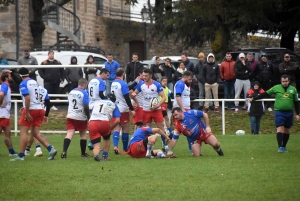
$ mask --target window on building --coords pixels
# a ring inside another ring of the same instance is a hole
[[[101,16],[105,13],[104,12],[103,0],[96,0],[96,14]]]

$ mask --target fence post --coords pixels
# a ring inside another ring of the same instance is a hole
[[[222,99],[222,134],[225,135],[225,99]]]
[[[18,117],[18,108],[17,104],[18,104],[16,100],[14,103],[14,111],[15,109],[14,114],[14,132],[16,137],[17,135],[17,130],[18,124],[18,120],[17,115]]]

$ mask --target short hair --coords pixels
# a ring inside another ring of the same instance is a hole
[[[173,114],[175,111],[179,112],[183,112],[180,107],[175,107],[173,108],[171,113]]]
[[[54,55],[54,51],[53,50],[49,50],[48,52],[48,56],[50,53],[53,53]]]
[[[247,56],[249,55],[253,56],[255,54],[253,52],[249,52],[248,51]]]
[[[226,52],[226,55],[231,55],[231,52]]]
[[[145,69],[144,67],[143,67],[139,69],[138,73],[141,74],[142,74]]]
[[[132,52],[132,57],[134,55],[138,56],[138,53],[134,52],[133,54]]]
[[[161,81],[165,79],[168,80],[168,77],[164,76],[161,78]]]
[[[283,74],[281,77],[281,79],[286,79],[287,77],[290,82],[290,76],[286,74]]]
[[[155,60],[157,60],[161,57],[157,56],[156,55]]]
[[[138,127],[141,127],[146,125],[142,122],[137,122],[134,124]]]
[[[107,56],[113,56],[112,53],[108,53]]]
[[[109,73],[108,69],[104,68],[103,67],[100,71],[100,75],[104,73],[106,74]]]
[[[4,82],[6,78],[8,78],[10,73],[8,72],[2,72],[1,77],[1,81]]]
[[[83,86],[84,84],[88,84],[88,81],[84,78],[80,78],[78,82],[79,87],[80,86]]]
[[[144,69],[143,73],[146,73],[152,75],[152,70],[148,69]]]
[[[186,52],[182,52],[181,56],[182,55],[184,55],[186,58],[188,56]]]
[[[118,68],[116,71],[116,76],[118,77],[122,76],[125,72],[123,68]]]
[[[193,77],[193,73],[190,71],[186,71],[183,73],[183,77]]]
[[[167,57],[165,60],[166,61],[172,62],[171,61],[171,59]]]

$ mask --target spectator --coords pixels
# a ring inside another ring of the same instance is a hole
[[[282,75],[286,74],[286,75],[290,76],[290,85],[291,85],[295,87],[296,87],[295,76],[296,75],[297,65],[294,63],[290,61],[290,56],[289,54],[285,54],[284,56],[284,60],[283,62],[279,64],[279,71],[281,74]]]
[[[224,98],[227,99],[234,99],[234,92],[235,77],[235,73],[234,69],[235,61],[232,60],[232,56],[231,53],[226,53],[226,59],[221,63],[220,68],[220,76],[223,81],[224,91]],[[226,101],[225,104],[225,109],[234,109],[234,105],[233,102],[230,102]]]
[[[251,132],[253,135],[257,135],[259,134],[261,118],[264,113],[264,102],[262,101],[254,101],[250,103],[248,103],[248,113],[250,117],[250,122]],[[256,97],[256,96],[265,92],[261,87],[259,82],[257,81],[255,81],[253,87],[250,89],[249,90],[247,94],[247,98],[251,98]]]
[[[200,52],[198,56],[199,60],[195,68],[195,75],[197,79],[198,83],[199,91],[199,99],[204,99],[205,92],[204,85],[205,84],[202,75],[202,71],[204,64],[206,64],[205,58],[205,54],[202,52]],[[198,110],[202,110],[203,108],[203,101],[199,101],[199,106]],[[212,107],[212,102],[210,102],[210,103]]]
[[[69,92],[78,86],[78,82],[80,78],[83,78],[83,73],[81,68],[71,67],[73,68],[67,68],[65,69],[66,79],[68,83],[69,87]],[[69,65],[77,65],[77,58],[74,56],[72,56],[71,59],[71,64]]]
[[[159,82],[161,81],[163,70],[162,66],[160,64],[160,57],[155,57],[155,61],[156,63],[151,65],[150,69],[152,70],[153,74],[153,79]]]
[[[255,60],[253,56],[254,56],[254,53],[252,52],[248,52],[247,55],[246,64],[248,61],[250,65],[252,70],[249,74],[249,78],[251,86],[253,86],[253,84],[255,80],[257,70],[255,69],[257,69],[258,61]],[[242,108],[245,109],[247,108]]]
[[[23,56],[19,58],[17,64],[20,65],[38,65],[38,62],[36,58],[30,55],[30,48],[24,48],[23,51]],[[29,77],[35,80],[36,80],[36,77],[35,70],[36,72],[37,68],[29,68]]]
[[[211,53],[209,53],[207,59],[207,63],[203,66],[202,75],[205,85],[205,99],[209,99],[211,95],[211,91],[212,91],[214,100],[215,99],[218,99],[218,80],[220,76],[220,72],[219,67],[214,61],[214,55]],[[209,110],[209,101],[205,101],[204,110],[204,111],[206,114]],[[215,106],[215,112],[219,112],[219,102],[217,101],[214,102]]]
[[[138,73],[140,68],[144,67],[143,66],[138,60],[138,55],[137,53],[133,53],[132,57],[132,61],[127,64],[126,71],[126,80],[129,85],[133,83],[136,78],[137,76],[138,78],[139,73]]]
[[[184,64],[186,68],[186,69],[194,74],[195,69],[194,71],[194,65],[188,58],[186,53],[182,53],[181,57],[182,61]]]
[[[171,63],[171,59],[170,58],[166,58],[165,61],[165,62],[162,67],[163,67],[164,76],[168,78],[168,82],[167,86],[169,90],[171,90],[172,93],[174,90],[172,79],[172,74],[176,72],[175,71]]]
[[[6,59],[0,58],[0,66],[4,66],[9,65],[7,60]],[[7,68],[0,68],[0,72],[4,71],[2,70],[7,70]]]
[[[87,82],[89,82],[98,75],[96,75],[96,74],[98,70],[96,67],[84,67],[85,78],[89,81]],[[94,58],[92,55],[89,55],[87,58],[85,65],[95,65]]]
[[[250,87],[249,73],[251,72],[251,68],[250,63],[245,61],[245,55],[244,53],[240,53],[239,56],[239,60],[235,63],[234,68],[236,77],[235,86],[235,99],[239,99],[242,89],[244,92],[244,97],[246,97],[246,95]],[[237,113],[239,109],[238,107],[239,103],[238,101],[235,101],[235,113]],[[246,105],[243,106],[245,107],[242,107],[246,109]]]
[[[119,67],[120,69],[120,65],[117,61],[113,60],[113,56],[112,54],[108,54],[107,56],[108,62],[107,60],[104,64],[105,68],[109,71],[109,76],[107,80],[106,81],[106,94],[109,94],[111,91],[111,86],[112,82],[116,79],[116,71]]]
[[[272,73],[273,75],[272,70],[273,68],[271,63],[269,63],[267,59],[267,55],[264,53],[262,53],[261,56],[261,61],[258,65],[256,69],[257,73],[257,76],[256,81],[257,79],[260,83],[261,87],[263,90],[267,90],[271,88],[272,87],[271,83]],[[271,104],[271,102],[267,100],[266,107],[269,110],[267,111],[272,111]]]
[[[59,92],[59,86],[61,82],[61,85],[64,81],[64,68],[57,68],[53,67],[51,68],[40,68],[38,71],[39,74],[44,81],[44,88],[47,89],[49,95],[50,94],[58,94]],[[48,53],[48,59],[43,61],[41,64],[42,65],[61,65],[61,62],[55,59],[54,56],[54,51],[50,50]],[[53,110],[57,110],[57,109],[53,104],[51,108]]]
[[[187,71],[183,62],[182,61],[179,65],[179,66],[173,76],[173,85],[175,85],[177,81],[181,79],[183,77],[183,73],[186,71]]]

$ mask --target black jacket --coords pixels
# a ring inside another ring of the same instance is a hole
[[[263,115],[264,113],[264,102],[262,101],[252,101],[250,107],[248,108],[248,112],[249,116],[254,116],[258,117]],[[247,98],[250,98],[255,97],[260,94],[265,92],[263,91],[259,86],[259,89],[255,90],[253,87],[248,91],[247,96]],[[254,82],[254,84],[256,84],[259,82]]]
[[[239,60],[235,63],[234,68],[236,76],[236,79],[244,80],[248,80],[249,78],[249,74],[250,74],[252,70],[249,62],[246,62],[244,66],[240,60]],[[246,72],[247,70],[247,74]]]
[[[143,67],[143,66],[139,61],[135,62],[132,61],[128,63],[126,69],[126,79],[127,83],[131,81],[134,81],[139,74],[139,69]]]
[[[203,66],[206,64],[206,60],[204,63],[202,63],[199,61],[196,66],[194,70],[196,71],[194,72],[196,77],[197,77],[199,83],[200,82],[204,84],[204,81],[202,75]]]
[[[220,77],[220,73],[219,66],[213,62],[209,63],[208,61],[203,67],[202,74],[202,78],[205,84],[206,83],[211,84],[218,83],[219,77]]]
[[[273,65],[267,62],[259,62],[257,66],[255,71],[257,72],[254,74],[257,74],[256,79],[257,80],[260,82],[266,82],[271,81],[273,72],[272,71],[273,67],[271,66]]]
[[[38,70],[39,75],[42,77],[45,83],[59,83],[62,81],[64,81],[65,76],[64,72],[64,68],[42,68]],[[61,65],[60,61],[56,60],[51,61],[47,60],[44,61],[40,64],[43,65]]]
[[[168,79],[168,83],[171,83],[172,81],[172,74],[176,72],[175,71],[173,67],[172,68],[172,64],[171,67],[167,66],[166,67],[164,63],[162,66],[163,67],[163,71],[164,77],[165,75]]]
[[[194,68],[194,64],[189,60],[188,59],[185,63],[184,61],[185,68],[189,71],[191,71],[194,75],[194,70],[195,72]]]
[[[279,64],[279,73],[280,71],[281,75],[286,74],[290,76],[290,78],[291,82],[295,82],[295,76],[297,68],[297,65],[294,63],[290,61],[286,62],[285,61]]]

